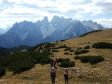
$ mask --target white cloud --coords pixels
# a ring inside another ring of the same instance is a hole
[[[104,15],[108,13],[110,15],[110,19],[112,19],[112,8],[111,3],[112,5],[112,0],[80,0],[0,0],[0,28],[3,27],[3,28],[13,24],[13,23],[25,20],[34,21],[35,21],[45,16],[48,16],[50,19],[55,15],[63,16],[81,20],[86,19],[88,20],[89,19],[95,20],[99,22],[104,23],[104,21],[102,20],[107,18],[106,17],[108,16]],[[106,21],[105,23],[108,24],[110,24],[112,26],[110,23],[112,22],[110,21],[111,22]],[[99,18],[98,15],[102,15],[100,14],[104,14],[103,16]]]
[[[2,4],[2,1],[0,0],[0,4]]]
[[[102,23],[103,26],[108,28],[112,28],[112,19],[96,19],[98,20],[94,20],[100,23]]]

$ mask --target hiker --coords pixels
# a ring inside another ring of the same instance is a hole
[[[57,69],[56,64],[57,66],[57,58],[56,60],[55,58],[54,63],[53,65],[55,69]]]
[[[51,59],[51,69],[54,65],[54,61],[55,60]]]
[[[51,69],[53,66],[56,70],[57,66],[56,68],[57,62],[57,60],[55,59],[51,59]]]
[[[55,84],[56,76],[56,70],[53,66],[51,69],[51,78],[52,84]]]
[[[65,84],[68,84],[69,79],[68,74],[68,70],[66,69],[65,68],[64,75]]]

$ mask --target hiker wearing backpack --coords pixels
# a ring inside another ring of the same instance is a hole
[[[54,61],[55,60],[51,59],[51,64],[50,62],[51,65],[51,69],[54,65]]]
[[[51,69],[51,78],[52,84],[55,84],[56,78],[56,70],[53,66]]]
[[[57,59],[51,59],[51,64],[50,62],[51,65],[51,69],[53,66],[56,70],[57,66]]]
[[[66,69],[65,68],[64,75],[65,84],[68,84],[69,79],[68,74],[68,70]]]
[[[57,59],[54,59],[54,64],[53,65],[56,70],[57,68]]]

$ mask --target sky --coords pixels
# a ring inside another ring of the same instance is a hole
[[[78,20],[92,20],[102,24],[103,26],[108,27],[112,27],[112,0],[0,0],[0,28],[8,28],[12,26],[15,22],[20,22],[25,20],[34,22],[38,20],[43,18],[44,16],[48,16],[49,20],[51,20],[54,15],[66,17],[64,18],[70,18]]]

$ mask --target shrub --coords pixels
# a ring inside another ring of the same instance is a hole
[[[63,58],[59,58],[58,61],[58,62],[69,61],[69,59],[68,58],[64,59]]]
[[[80,59],[80,57],[79,56],[75,56],[74,59]]]
[[[89,57],[87,56],[80,56],[79,58],[81,62],[85,63],[89,62]]]
[[[68,52],[64,52],[65,55],[68,55],[70,53]]]
[[[64,50],[64,51],[68,51],[72,48],[67,48],[65,49]]]
[[[42,64],[46,64],[50,63],[50,53],[51,55],[49,47],[54,46],[54,44],[40,44],[40,46],[39,44],[37,48],[37,46],[30,49],[27,49],[29,50],[25,52],[21,52],[17,51],[19,52],[14,52],[13,54],[9,54],[5,56],[0,56],[0,76],[4,75],[5,74],[5,70],[6,68],[11,71],[15,74],[16,73],[20,73],[27,70],[32,68],[36,63]],[[46,48],[43,48],[44,45]],[[41,51],[43,52],[40,52]]]
[[[8,63],[7,64],[8,56],[0,56],[0,66],[6,66]]]
[[[11,72],[12,70],[14,74],[16,73],[20,73],[24,71],[28,70],[33,67],[35,63],[34,64],[34,60],[30,59],[24,59],[22,60],[23,59],[19,60],[17,62],[17,60],[12,62],[12,63],[9,64],[8,68]]]
[[[69,60],[70,59],[64,59],[61,61],[59,66],[62,67],[71,67],[75,66],[75,63],[74,62]]]
[[[70,50],[70,52],[73,52],[75,50]]]
[[[104,60],[105,59],[101,56],[80,56],[79,58],[81,62],[85,63],[89,63],[88,62],[92,64],[95,64],[100,62]]]
[[[73,61],[70,62],[71,67],[75,66],[75,62]]]
[[[48,50],[43,50],[43,52],[42,53],[38,52],[30,52],[30,54],[31,58],[35,60],[35,63],[43,64],[47,64],[50,63],[50,51]]]
[[[71,52],[70,55],[73,55]]]
[[[62,48],[70,48],[68,46],[64,45],[56,47],[59,49]]]
[[[4,67],[0,67],[0,77],[3,77],[1,76],[5,75],[5,68]]]
[[[59,50],[52,50],[52,52],[59,52]]]
[[[99,48],[104,49],[112,49],[112,43],[102,42],[97,42],[99,43],[94,43],[92,47],[94,48],[101,49]]]
[[[10,56],[9,56],[7,64],[8,64],[7,67],[7,68],[15,74],[16,73],[20,73],[27,70],[32,68],[36,63],[42,64],[46,64],[50,63],[50,58],[49,53],[50,55],[49,50],[43,50],[43,51],[41,54],[38,50],[38,52],[34,52],[30,51],[32,52],[23,53],[19,52],[14,54]]]
[[[83,47],[79,47],[78,49],[77,47],[77,50],[81,50],[82,48]]]
[[[104,59],[104,58],[100,56],[94,56],[90,58],[89,61],[91,64],[95,64],[100,62],[105,60]]]
[[[85,46],[84,49],[90,49],[90,48],[89,44],[88,46]]]
[[[41,43],[36,46],[29,49],[27,50],[29,51],[33,51],[38,48],[41,49],[42,49],[42,46],[46,44],[45,43]]]
[[[6,56],[8,53],[9,55],[9,53],[8,49],[0,47],[0,56]]]
[[[88,50],[80,49],[82,50],[79,50],[75,51],[76,56],[77,55],[87,53],[90,51]]]
[[[43,49],[43,52],[38,52],[40,51],[34,52],[36,51],[22,52],[16,52],[16,53],[5,56],[0,56],[0,66],[4,66],[4,68],[6,68],[14,73],[20,73],[31,68],[37,63],[42,64],[46,64],[50,63],[50,50],[48,49]]]
[[[45,43],[45,48],[55,47],[55,44],[51,43],[47,43],[46,45]]]

